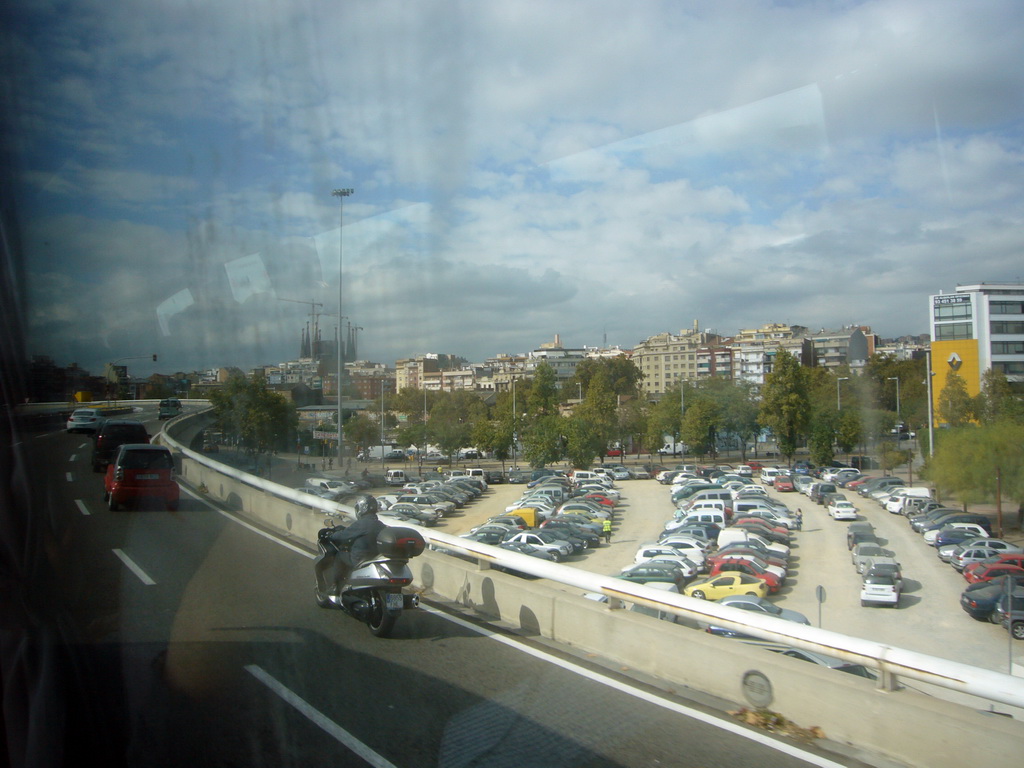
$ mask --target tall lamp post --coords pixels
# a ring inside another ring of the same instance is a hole
[[[838,377],[836,382],[837,390],[837,411],[841,411],[841,382],[849,380],[849,377]]]
[[[343,440],[342,436],[343,418],[342,392],[344,368],[343,341],[341,337],[340,318],[337,350],[338,364],[337,382],[338,412],[338,469],[342,469],[343,455]],[[333,189],[331,195],[339,199],[339,319],[344,312],[343,299],[343,200],[354,193],[354,189],[349,188]]]
[[[901,422],[900,390],[900,382],[899,377],[888,377],[887,380],[891,380],[896,382],[896,394],[897,414],[897,418],[898,422]]]
[[[932,378],[934,374],[932,370],[932,363],[931,348],[925,349],[926,361],[926,375],[928,406],[928,427],[929,449],[929,457],[933,457],[934,453],[934,426]]]

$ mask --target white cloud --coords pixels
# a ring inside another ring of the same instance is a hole
[[[154,2],[143,13],[125,14],[99,1],[78,3],[25,38],[9,35],[23,66],[9,76],[19,118],[11,144],[19,153],[35,347],[84,360],[88,348],[101,361],[144,328],[162,340],[161,359],[262,362],[294,354],[308,310],[273,297],[313,302],[337,315],[338,207],[332,188],[354,187],[345,204],[345,314],[362,327],[361,348],[378,360],[435,350],[475,356],[527,349],[557,332],[570,344],[609,342],[628,346],[654,333],[700,323],[724,332],[776,320],[826,327],[856,320],[891,334],[924,330],[922,295],[958,282],[1017,278],[1021,249],[1022,15],[1017,3],[907,0],[844,4],[727,4],[566,2],[329,4],[225,2],[200,7]],[[259,253],[257,286],[235,294],[225,266]],[[184,291],[194,302],[164,317],[165,337],[155,307]]]

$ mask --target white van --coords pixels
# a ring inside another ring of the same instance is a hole
[[[710,523],[718,526],[724,528],[726,524],[726,516],[723,511],[703,510],[689,513],[683,516],[680,520],[680,525],[683,526],[693,523]]]
[[[778,468],[770,468],[766,467],[761,469],[760,476],[760,480],[762,484],[770,485],[774,485],[775,478],[781,474],[784,474],[784,471]]]
[[[885,504],[886,510],[893,514],[904,514],[906,509],[905,501],[908,499],[932,499],[931,490],[926,487],[906,487],[897,489],[886,501]]]
[[[410,479],[406,472],[403,470],[397,469],[387,470],[385,477],[385,484],[389,486],[404,486]]]

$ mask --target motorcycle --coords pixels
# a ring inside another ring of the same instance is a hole
[[[402,610],[418,607],[418,595],[404,593],[402,588],[410,586],[414,577],[408,565],[409,559],[422,553],[426,542],[416,530],[402,527],[386,527],[377,535],[378,555],[357,564],[340,585],[336,594],[331,594],[329,580],[334,572],[334,559],[340,552],[330,537],[335,528],[334,519],[328,518],[317,536],[318,555],[314,562],[316,604],[322,608],[336,608],[366,624],[374,636],[389,637]]]

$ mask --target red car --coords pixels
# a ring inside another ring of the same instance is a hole
[[[987,565],[983,563],[976,563],[980,567],[970,570],[967,568],[962,572],[969,583],[974,583],[991,580],[993,578],[1006,574],[1018,574],[1024,572],[1024,568],[1007,563],[1000,563]]]
[[[776,593],[782,585],[783,578],[774,573],[752,559],[730,559],[718,562],[709,570],[708,579],[723,573],[731,573],[738,572],[747,574],[760,579],[765,582],[770,593]]]
[[[970,581],[969,573],[976,573],[981,571],[990,566],[1012,566],[1024,570],[1024,553],[1002,553],[991,557],[979,562],[970,563],[962,570],[963,576]]]
[[[776,491],[781,492],[791,492],[795,491],[795,486],[791,477],[781,475],[776,477],[773,484]]]
[[[143,499],[155,499],[163,502],[165,508],[172,511],[178,509],[180,489],[172,476],[174,469],[173,457],[168,447],[150,444],[135,443],[121,445],[106,470],[103,497],[108,503],[110,511],[117,511],[124,505],[133,505]]]
[[[705,560],[706,566],[710,569],[719,562],[726,560],[731,556],[735,556],[756,557],[771,565],[786,569],[788,565],[788,559],[782,556],[750,547],[743,547],[735,545],[719,549],[716,553]]]

